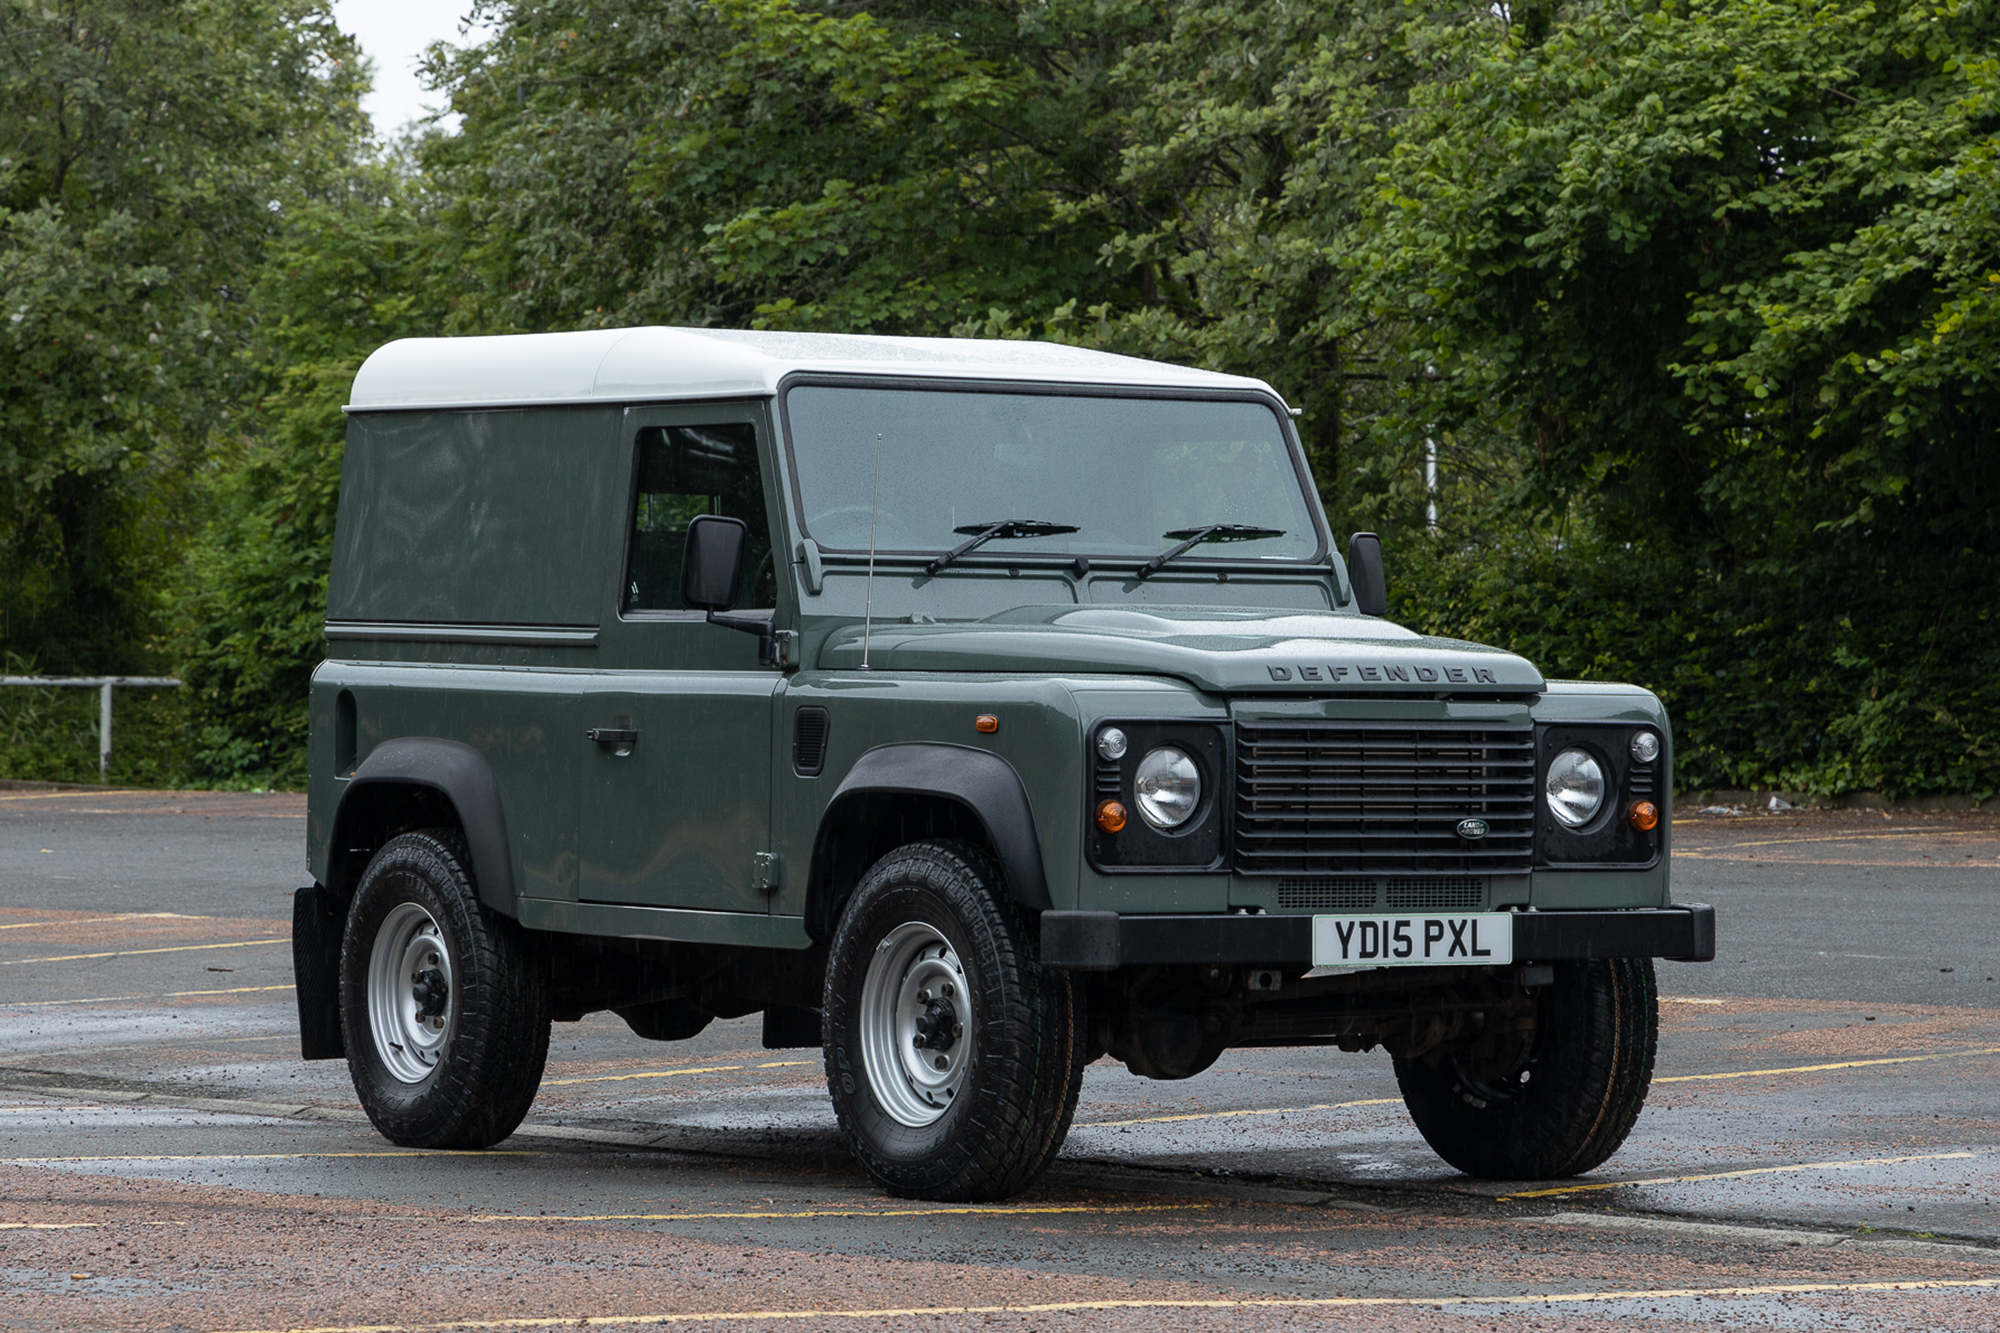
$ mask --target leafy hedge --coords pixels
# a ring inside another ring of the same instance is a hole
[[[1549,677],[1624,680],[1659,693],[1674,717],[1679,788],[1770,788],[1826,795],[1875,790],[1892,797],[1954,793],[1985,800],[2000,792],[2000,606],[1964,590],[1993,587],[1997,571],[1970,556],[1946,554],[1918,569],[1829,560],[1791,578],[1725,576],[1654,548],[1522,540],[1491,548],[1451,550],[1420,537],[1398,543],[1392,558],[1392,613],[1415,629],[1503,645],[1532,659]]]

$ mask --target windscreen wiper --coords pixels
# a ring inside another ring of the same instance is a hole
[[[990,540],[1028,538],[1077,532],[1079,527],[1029,519],[1010,519],[996,522],[954,527],[954,533],[970,534],[970,539],[930,561],[925,570],[927,575],[934,575],[970,551]]]
[[[1166,564],[1197,545],[1212,541],[1230,541],[1251,540],[1285,535],[1285,531],[1251,525],[1233,524],[1214,524],[1172,531],[1162,535],[1169,539],[1180,539],[1179,544],[1153,558],[1139,569],[1136,577],[1142,581],[1155,573]]]

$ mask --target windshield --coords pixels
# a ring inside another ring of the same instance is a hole
[[[869,549],[871,510],[876,511],[878,550],[935,554],[958,546],[966,526],[1027,519],[1074,526],[1077,531],[1016,539],[977,550],[967,560],[1033,553],[1148,560],[1173,544],[1164,534],[1216,524],[1236,524],[1277,530],[1283,534],[1197,548],[1181,558],[1306,560],[1318,554],[1318,534],[1278,419],[1270,406],[1248,402],[945,390],[799,385],[784,398],[793,465],[805,533],[828,550],[863,551]],[[877,435],[881,435],[879,509],[873,506]]]

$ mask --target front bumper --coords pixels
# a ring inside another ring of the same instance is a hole
[[[1108,971],[1130,966],[1212,964],[1284,967],[1311,964],[1312,917],[1307,915],[1120,915],[1112,912],[1048,911],[1041,915],[1042,963],[1059,970]],[[1654,956],[1677,961],[1712,961],[1715,955],[1714,909],[1706,904],[1683,904],[1665,908],[1518,912],[1513,915],[1513,957],[1518,961]]]

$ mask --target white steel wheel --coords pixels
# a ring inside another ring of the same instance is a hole
[[[376,933],[368,962],[366,1000],[370,1029],[380,1063],[392,1077],[406,1084],[422,1083],[436,1069],[453,1032],[457,1003],[450,952],[435,918],[420,904],[404,901],[390,908]]]
[[[962,964],[946,937],[932,924],[912,921],[893,928],[876,947],[866,969],[859,1004],[859,1034],[865,1075],[884,1112],[902,1125],[919,1129],[946,1115],[965,1082],[972,1046],[965,1036],[975,1025]]]

